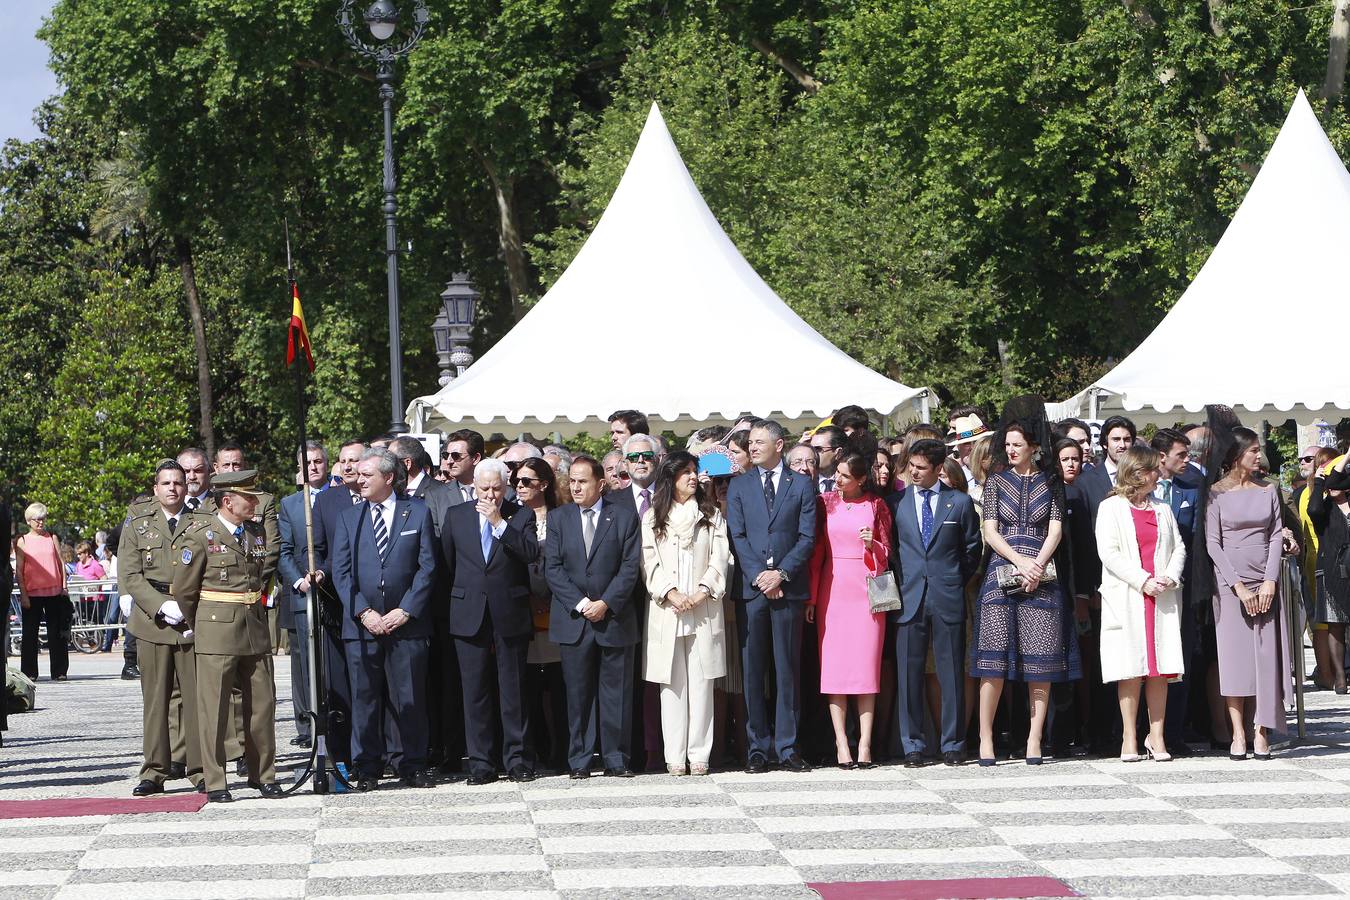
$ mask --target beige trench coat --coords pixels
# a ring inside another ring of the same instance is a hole
[[[643,676],[646,681],[662,684],[670,683],[679,614],[663,599],[670,590],[678,587],[678,540],[670,529],[660,541],[655,537],[652,511],[648,511],[642,522],[642,573],[649,595],[644,643]],[[691,548],[695,588],[701,584],[710,589],[711,597],[684,616],[694,624],[695,643],[705,678],[711,679],[725,676],[726,638],[722,605],[729,562],[729,544],[726,524],[720,512],[715,512],[712,526],[697,527]]]

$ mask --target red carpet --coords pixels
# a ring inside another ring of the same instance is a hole
[[[0,819],[60,817],[183,812],[197,812],[207,803],[206,795],[194,792],[160,795],[147,798],[98,798],[19,800],[0,800]]]
[[[1079,895],[1060,881],[1047,877],[1010,877],[1006,878],[985,878],[834,883],[811,883],[807,886],[815,891],[825,900],[985,900],[989,898],[1075,897]]]

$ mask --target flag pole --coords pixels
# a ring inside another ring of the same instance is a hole
[[[326,692],[319,688],[325,674],[323,628],[315,598],[318,585],[311,580],[305,593],[310,665],[308,684],[312,745],[309,774],[314,775],[314,793],[325,794],[331,791],[328,769]],[[298,438],[298,454],[303,492],[309,491],[305,393],[305,364],[295,358],[295,324],[292,320],[288,346],[288,363],[295,371]],[[314,542],[312,503],[303,502],[308,573],[317,571]],[[292,319],[297,315],[299,300],[290,244],[288,219],[284,218],[288,284],[293,304]],[[306,354],[306,360],[313,360],[306,330],[303,334],[301,350]],[[303,782],[303,778],[297,781],[297,789]]]

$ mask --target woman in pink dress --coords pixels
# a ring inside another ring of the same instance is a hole
[[[812,591],[806,610],[807,622],[817,622],[821,668],[821,692],[827,695],[836,741],[837,760],[841,768],[874,768],[870,746],[885,632],[885,615],[871,613],[866,577],[887,570],[892,517],[872,478],[873,460],[855,452],[848,452],[837,466],[835,488],[818,498],[816,540],[811,567]],[[859,735],[856,764],[852,756],[845,728],[849,696],[854,696],[859,718]]]

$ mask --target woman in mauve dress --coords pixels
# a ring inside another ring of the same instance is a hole
[[[1232,729],[1231,760],[1246,759],[1249,748],[1256,759],[1270,759],[1269,732],[1285,732],[1285,696],[1289,667],[1285,649],[1280,605],[1277,592],[1283,541],[1278,486],[1256,479],[1261,451],[1256,433],[1244,427],[1233,428],[1234,441],[1225,458],[1224,474],[1210,489],[1206,514],[1206,546],[1214,568],[1215,588],[1213,598],[1220,686]],[[1245,724],[1250,719],[1255,724],[1249,747]]]

